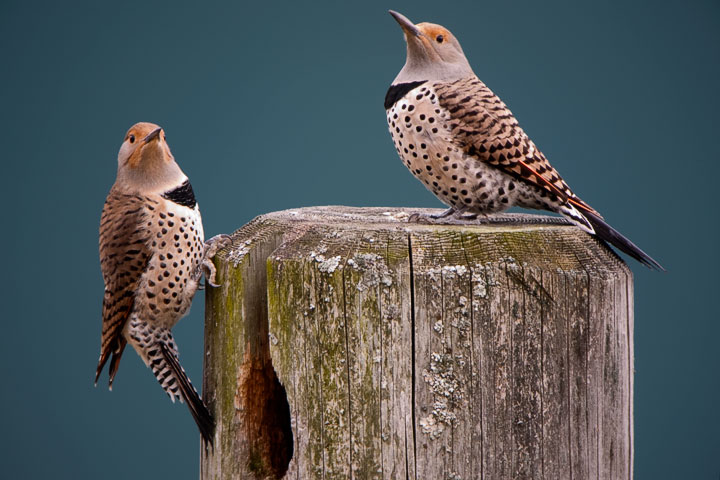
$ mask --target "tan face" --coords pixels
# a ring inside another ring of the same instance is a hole
[[[166,142],[166,138],[164,130],[160,127],[151,123],[142,122],[134,125],[127,132],[119,152],[118,158],[119,168],[125,168],[134,169],[132,170],[156,167],[165,163],[170,163],[174,161],[172,154]]]

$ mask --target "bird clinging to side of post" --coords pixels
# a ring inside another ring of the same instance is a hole
[[[214,420],[179,363],[177,349],[170,329],[188,312],[202,275],[206,272],[206,282],[214,286],[215,268],[210,260],[217,250],[227,242],[227,235],[218,236],[205,243],[200,211],[188,178],[176,163],[167,143],[163,129],[151,123],[137,123],[128,131],[119,151],[117,177],[106,199],[101,218],[99,244],[101,269],[105,283],[101,348],[95,382],[109,359],[109,384],[111,389],[125,345],[130,343],[174,402],[176,398],[187,404],[205,442],[212,443]]]
[[[604,221],[599,213],[575,195],[541,152],[523,131],[509,109],[473,72],[457,39],[443,26],[427,23],[414,24],[400,13],[389,11],[404,31],[407,47],[406,63],[389,88],[385,100],[388,124],[397,152],[410,171],[450,209],[433,219],[448,216],[467,219],[503,211],[512,206],[552,211],[561,214],[588,233],[608,242],[650,268],[664,270],[659,264]]]

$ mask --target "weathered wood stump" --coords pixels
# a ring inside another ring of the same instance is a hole
[[[484,225],[407,224],[409,210],[376,208],[318,207],[264,214],[233,234],[233,244],[216,258],[221,288],[207,290],[204,395],[218,422],[214,449],[202,454],[202,477],[212,478],[555,479],[627,479],[632,477],[632,401],[633,331],[632,276],[626,265],[607,248],[577,228],[550,217],[505,214]]]

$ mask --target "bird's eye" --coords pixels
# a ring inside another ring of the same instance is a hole
[[[129,139],[130,143],[134,143],[135,141],[135,136],[131,134],[130,136],[129,134]]]
[[[166,135],[163,135],[163,141],[166,141]]]
[[[436,37],[436,41],[439,43],[442,43],[444,39],[443,35],[439,35]]]

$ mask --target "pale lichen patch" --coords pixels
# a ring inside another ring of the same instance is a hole
[[[319,271],[325,273],[332,273],[339,267],[341,258],[339,255],[326,259],[321,255],[315,258],[319,265],[318,266]]]
[[[433,439],[438,438],[447,426],[451,426],[456,420],[456,416],[453,410],[464,398],[462,388],[456,376],[455,365],[458,359],[449,353],[442,353],[432,352],[429,369],[425,369],[421,375],[436,399],[430,414],[420,419],[421,430]],[[464,362],[464,358],[460,356],[460,360]]]
[[[233,263],[233,265],[236,269],[243,260],[244,258],[252,249],[252,240],[248,239],[238,245],[234,245],[229,251],[227,255],[228,260]]]
[[[362,272],[362,276],[356,286],[359,291],[365,291],[370,288],[375,288],[380,284],[390,288],[393,284],[393,275],[385,262],[384,258],[379,255],[371,253],[357,253],[346,263],[353,268]]]
[[[447,402],[442,400],[434,402],[432,411],[426,416],[420,419],[419,422],[422,432],[434,440],[440,437],[444,431],[446,427],[451,426],[457,421],[457,417],[448,406]]]

